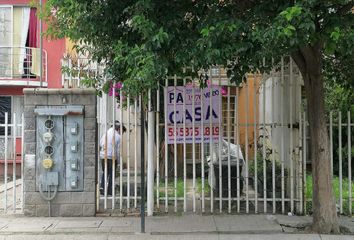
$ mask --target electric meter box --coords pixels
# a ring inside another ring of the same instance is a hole
[[[36,152],[36,189],[38,192],[40,187],[42,191],[47,191],[52,186],[57,187],[58,191],[83,191],[84,183],[83,184],[84,174],[84,124],[84,107],[80,105],[68,105],[64,106],[37,106],[34,111],[36,116],[36,137],[37,141]]]

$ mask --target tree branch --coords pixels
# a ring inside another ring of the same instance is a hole
[[[296,51],[292,53],[291,54],[292,59],[294,60],[297,66],[298,66],[301,73],[304,79],[305,78],[306,78],[307,73],[307,69],[305,60],[299,49],[298,51]]]

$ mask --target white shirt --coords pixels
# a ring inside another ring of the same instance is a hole
[[[113,129],[113,127],[111,127],[111,128],[107,130],[107,139],[106,138],[106,134],[103,135],[100,140],[100,157],[101,159],[105,159],[106,156],[108,160],[113,158],[113,141],[115,141],[115,146],[114,144],[115,149],[115,153],[114,156],[117,162],[120,158],[119,150],[120,152],[120,145],[121,137],[118,132]],[[107,141],[107,152],[105,152],[105,148],[106,144],[104,143]],[[104,154],[108,153],[107,154],[107,155]]]

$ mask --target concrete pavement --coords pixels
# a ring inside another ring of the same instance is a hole
[[[0,240],[19,239],[95,239],[99,240],[104,239],[130,240],[137,239],[168,239],[198,239],[202,240],[217,239],[221,240],[236,239],[285,239],[289,240],[302,239],[326,240],[343,239],[354,239],[354,218],[340,217],[341,223],[350,235],[342,235],[338,236],[330,235],[304,234],[302,230],[311,222],[311,218],[301,216],[267,215],[209,215],[205,216],[197,215],[184,215],[182,216],[157,216],[146,218],[146,234],[140,234],[140,217],[91,217],[69,218],[52,218],[38,217],[38,218],[19,216],[4,216],[0,217]]]

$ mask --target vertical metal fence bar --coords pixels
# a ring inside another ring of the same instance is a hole
[[[351,114],[349,110],[347,113],[347,132],[348,150],[348,188],[349,194],[348,198],[349,204],[349,216],[352,216],[352,184],[351,163],[351,154],[352,150],[351,141]]]
[[[5,112],[5,154],[4,152],[5,156],[4,162],[5,164],[4,169],[5,167],[4,174],[4,212],[7,213],[7,184],[8,166],[8,161],[7,157],[8,151],[8,114],[9,113]]]
[[[122,211],[123,205],[123,153],[123,146],[122,141],[121,141],[120,146],[119,153],[120,151],[119,159],[120,157],[119,164],[119,182],[120,180],[119,189],[119,207],[120,211]],[[119,95],[120,103],[120,126],[121,140],[123,139],[123,127],[122,129],[123,123],[123,95],[121,91]],[[142,99],[141,101],[141,108],[142,106]],[[113,123],[114,125],[114,120]],[[143,152],[142,154],[144,154]],[[142,167],[144,167],[143,165]]]
[[[165,186],[165,211],[167,214],[168,210],[168,131],[169,133],[167,118],[165,115],[165,174],[164,178]],[[168,96],[167,97],[168,85],[168,78],[166,78],[165,83],[165,89],[164,100],[165,108],[166,110],[167,102],[166,104],[167,100]]]
[[[329,128],[330,134],[330,154],[331,168],[331,172],[333,178],[333,169],[334,171],[333,166],[333,113],[334,112],[330,111],[330,124]]]
[[[302,142],[303,144],[302,135],[303,130],[302,129],[303,125],[301,124],[302,122],[302,114],[300,110],[299,112],[299,169],[298,186],[299,192],[298,194],[299,198],[299,205],[300,209],[299,213],[302,214],[303,214],[303,182],[302,178],[303,172],[302,174],[303,166],[302,167],[303,160],[303,154],[302,156],[303,147]]]
[[[157,86],[157,93],[156,120],[156,205],[158,210],[160,207],[160,203],[159,198],[160,198],[159,194],[160,176],[160,152],[160,135],[159,131],[160,117],[160,86],[158,81]]]
[[[274,131],[276,126],[275,113],[275,88],[274,73],[272,69],[271,82],[271,108],[272,114],[271,119],[270,138],[271,142],[272,170],[272,211],[274,215],[276,211],[276,202],[275,197],[276,199],[275,184],[275,158],[275,149],[273,146],[274,133],[272,132]]]
[[[306,114],[307,113],[303,112],[303,139],[302,137],[303,143],[303,193],[304,199],[303,200],[304,204],[303,208],[306,215],[307,202],[306,193],[307,189],[306,180],[307,182],[306,175],[306,171],[307,153],[307,147],[306,130],[307,125],[306,122]]]
[[[279,89],[280,95],[280,107],[281,135],[281,207],[283,215],[285,212],[285,200],[284,202],[285,196],[285,186],[284,165],[285,153],[284,146],[284,142],[285,138],[284,133],[285,130],[284,125],[284,79],[284,59],[282,56],[281,61],[281,81]]]
[[[137,197],[138,193],[137,188],[137,173],[138,151],[138,147],[137,143],[138,135],[138,121],[137,123],[138,115],[138,110],[137,112],[138,106],[138,99],[139,98],[135,97],[134,102],[134,128],[135,132],[134,143],[134,207],[136,210],[137,206]],[[157,203],[159,204],[159,177],[157,177],[157,199],[158,199]]]
[[[104,209],[107,209],[107,182],[108,174],[107,157],[107,141],[108,143],[107,134],[107,120],[108,122],[107,115],[107,111],[105,111],[105,137],[104,142],[105,140],[104,147],[105,145],[104,154],[104,172],[101,174],[104,174]],[[105,106],[108,106],[108,98],[106,93],[105,96]]]
[[[339,136],[338,141],[339,147],[338,145],[339,151],[339,196],[340,214],[344,213],[343,212],[343,198],[342,200],[343,194],[343,187],[342,180],[343,182],[342,167],[342,113],[340,110],[338,118],[338,126]]]
[[[69,88],[72,87],[72,75],[73,71],[69,71]],[[69,61],[69,69],[72,69],[73,68],[72,64],[72,60],[70,58]]]
[[[239,151],[237,151],[236,158],[237,179],[237,211],[239,214],[240,210],[240,169],[239,165],[240,161],[239,157]],[[240,126],[239,119],[239,110],[237,107],[236,110],[237,121],[236,130],[236,144],[240,149],[240,143],[239,134],[240,136],[239,129],[240,131],[239,124]],[[239,89],[237,86],[236,91],[236,96],[238,100],[240,99],[239,94]]]
[[[21,118],[21,212],[23,212],[24,202],[24,163],[23,165],[24,159],[24,113],[22,113]]]
[[[192,141],[192,152],[193,164],[192,168],[193,172],[192,174],[193,178],[193,212],[196,212],[196,160],[195,137],[195,110],[194,112],[195,106],[195,85],[193,81],[192,83],[192,124],[192,135],[191,133]],[[185,162],[185,159],[184,160]]]
[[[267,184],[266,173],[266,144],[265,140],[266,136],[266,126],[265,122],[266,114],[265,115],[266,109],[266,103],[265,105],[266,97],[266,79],[263,79],[263,104],[262,102],[263,107],[262,110],[263,108],[262,116],[263,114],[262,133],[262,150],[263,170],[263,205],[264,213],[268,212],[267,211],[267,187],[266,182]]]
[[[130,100],[130,95],[128,95],[127,100],[127,129],[126,127],[127,131],[127,208],[129,211],[130,207],[130,168],[130,115],[131,111]],[[121,137],[123,133],[124,132],[121,132]],[[121,121],[123,122],[122,119]],[[122,103],[121,104],[122,106]]]
[[[178,181],[177,172],[177,124],[177,120],[174,114],[174,127],[173,131],[174,135],[174,211],[177,212],[177,179]],[[177,81],[177,77],[178,76],[174,75],[174,92],[175,100],[176,98],[176,93]],[[176,100],[174,102],[173,108],[174,106],[174,112],[175,114],[177,110],[176,109],[177,100]]]
[[[230,102],[230,83],[228,80],[227,93],[227,130],[228,148],[228,153],[230,153],[231,131],[231,118],[230,113],[231,109]],[[228,161],[227,165],[228,169],[228,213],[231,213],[231,161],[230,154],[228,154]],[[221,129],[220,130],[221,132]]]
[[[219,169],[221,166],[221,171],[219,171],[219,175],[221,176],[221,180],[219,177],[219,182],[221,182],[221,184],[219,184],[219,188],[221,188],[221,193],[219,203],[220,214],[222,212],[223,196],[222,191],[223,193],[222,184],[222,166],[221,162],[222,158],[221,152],[222,148],[223,138],[220,133],[221,133],[222,125],[222,114],[219,116],[218,127],[219,131],[216,131],[217,126],[215,128],[211,130],[212,134],[213,138],[214,137],[214,133],[218,132],[219,136],[218,139],[219,137]],[[220,105],[218,106],[222,113],[222,100],[221,85],[221,72],[219,67],[219,73],[218,86],[220,101],[219,100]],[[228,108],[228,111],[230,111],[230,108]],[[230,93],[226,93],[229,95],[230,95]],[[230,181],[230,180],[231,179],[227,180]]]
[[[291,190],[290,194],[291,202],[291,213],[294,213],[294,174],[293,155],[293,106],[293,86],[294,82],[293,75],[293,65],[291,57],[290,60],[289,67],[290,72],[289,91],[290,106],[289,107],[289,114],[290,134],[290,141],[289,145],[290,149],[289,148],[290,158],[290,186]]]
[[[201,174],[202,180],[201,178],[202,184],[202,213],[206,212],[205,211],[205,176],[204,157],[204,117],[204,92],[201,88],[200,92],[201,90]],[[211,189],[212,191],[212,188]]]
[[[186,125],[186,113],[185,115],[186,109],[186,80],[187,79],[183,78],[183,100],[184,98],[183,105],[183,140],[184,138],[183,147],[183,157],[184,165],[183,178],[184,194],[183,207],[185,213],[187,210],[187,185],[186,181],[187,177],[186,164]]]
[[[258,148],[257,143],[257,133],[258,129],[257,118],[258,107],[257,100],[257,79],[256,81],[257,76],[254,72],[253,76],[254,78],[254,90],[253,95],[254,93],[253,99],[254,103],[253,107],[254,107],[253,111],[254,117],[254,130],[253,128],[254,134],[254,182],[255,206],[255,213],[258,213],[258,176],[257,151]]]
[[[111,177],[110,181],[112,181],[112,190],[111,188],[112,194],[112,200],[111,198],[112,209],[115,209],[115,180],[116,174],[115,176],[116,168],[116,162],[117,160],[121,166],[122,164],[122,160],[117,158],[120,157],[116,155],[117,151],[116,147],[116,132],[115,127],[116,113],[116,109],[117,107],[115,99],[116,93],[116,89],[114,83],[113,84],[112,89],[113,87],[112,102],[112,130],[113,128],[112,135],[112,142],[111,140],[112,146],[112,168]],[[122,126],[122,119],[121,117],[120,126],[120,137],[121,135],[120,146],[121,146],[122,146],[123,135]],[[122,106],[122,101],[120,101],[120,106],[121,112],[123,111]],[[119,150],[120,154],[118,155],[122,155],[122,147]],[[121,92],[120,91],[120,96],[122,96]]]
[[[211,213],[213,213],[214,209],[214,176],[215,178],[214,173],[215,173],[214,168],[214,162],[213,143],[213,138],[211,134],[209,129],[209,134],[210,150],[210,156],[211,162],[209,172],[210,175],[211,173],[211,181],[213,186],[211,189],[210,195],[211,195],[210,199]],[[214,111],[213,110],[212,103],[212,82],[210,82],[209,89],[209,98],[210,112]],[[212,129],[212,121],[213,120],[209,119],[209,128]]]
[[[219,168],[219,211],[221,214],[222,210],[222,201],[223,195],[222,176],[223,169],[222,164],[222,159],[221,155],[222,145],[222,137],[219,131],[218,143],[218,150]],[[221,77],[220,72],[219,70],[219,75],[218,88],[220,91],[219,96],[220,100],[219,104],[221,104],[218,106],[222,113],[222,104],[221,85]],[[220,132],[221,130],[221,117],[219,117],[218,124],[219,130]],[[214,129],[217,127],[212,127],[214,128],[210,129],[211,137],[214,137]],[[211,112],[211,116],[213,115]]]
[[[246,89],[246,94],[245,107],[246,111],[245,115],[246,119],[245,124],[246,122],[245,135],[245,182],[246,202],[246,213],[249,213],[249,161],[248,163],[249,156],[248,152],[249,144],[248,138],[249,138],[248,134],[249,122],[249,110],[248,112],[249,106],[249,85],[248,80],[246,75],[245,81]]]
[[[147,175],[146,173],[147,181],[147,212],[148,216],[153,216],[154,206],[154,175],[155,171],[154,164],[154,145],[155,139],[154,118],[154,114],[152,94],[152,90],[150,87],[148,90],[148,99],[147,112],[146,110],[147,116],[147,151]]]
[[[102,107],[101,101],[103,101],[99,98],[96,98],[98,103],[97,106],[97,112],[96,121],[98,126],[97,133],[98,138],[97,139],[98,143],[97,145],[97,149],[96,149],[98,154],[97,155],[97,175],[96,194],[96,211],[97,213],[100,209],[100,185],[101,181],[100,177],[101,169],[100,148],[101,127],[101,105]]]
[[[12,133],[13,137],[13,162],[12,160],[13,167],[12,171],[13,175],[13,212],[14,214],[16,211],[16,142],[17,130],[16,117],[16,113],[13,113],[12,129],[13,129]]]

